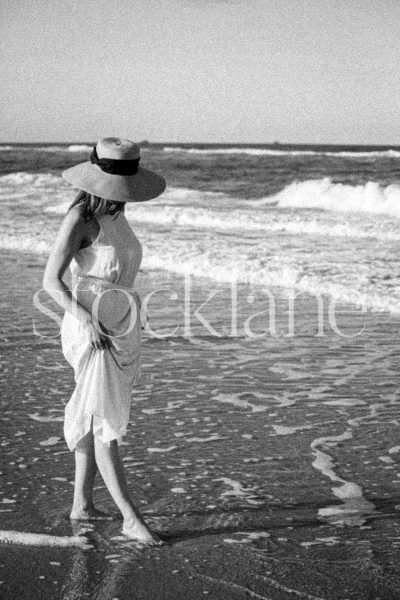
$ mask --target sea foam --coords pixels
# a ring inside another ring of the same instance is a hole
[[[228,228],[237,227],[240,222],[240,229],[257,229],[266,227],[266,223],[256,223],[259,216],[253,209],[283,208],[304,209],[315,209],[338,212],[372,213],[379,215],[389,215],[400,219],[400,185],[394,184],[384,186],[377,182],[373,181],[358,185],[335,183],[329,178],[293,182],[276,194],[254,199],[235,198],[220,192],[212,192],[182,187],[168,187],[165,193],[149,205],[138,204],[128,205],[128,210],[139,220],[154,222],[157,216],[154,212],[154,207],[163,207],[164,213],[159,220],[164,223],[181,221],[183,225],[198,224],[202,227],[214,227],[218,222],[218,211],[223,207],[228,210],[223,211],[221,226]],[[51,173],[37,173],[18,172],[0,176],[0,196],[12,190],[3,188],[18,187],[19,193],[28,193],[40,187],[57,188],[66,192],[68,188],[61,178]],[[44,208],[45,212],[60,214],[65,213],[71,201],[51,204],[49,199]],[[181,207],[179,211],[172,212],[171,206]],[[197,212],[200,207],[206,210],[202,213]],[[295,233],[301,233],[295,226]]]
[[[237,198],[221,193],[170,186],[165,194],[151,202],[126,205],[126,217],[146,248],[142,268],[146,270],[161,270],[228,283],[234,278],[239,282],[292,289],[313,294],[326,294],[353,304],[400,313],[400,291],[395,243],[399,241],[400,187],[396,185],[383,186],[373,181],[359,186],[335,183],[328,178],[291,183],[277,194],[256,200]],[[70,187],[52,173],[33,173],[19,172],[0,177],[0,198],[5,216],[9,215],[1,229],[0,248],[42,255],[48,254],[53,244],[61,219],[48,217],[65,214],[72,200]],[[15,219],[15,209],[21,210],[22,219]],[[378,258],[371,262],[370,252]]]
[[[39,546],[66,547],[77,547],[81,549],[89,549],[93,547],[85,536],[57,536],[46,534],[24,532],[9,530],[0,530],[0,544],[13,544],[25,546]]]
[[[242,147],[216,148],[192,148],[165,146],[163,149],[164,152],[175,153],[202,154],[213,154],[222,155],[239,154],[255,156],[299,157],[306,156],[320,156],[357,159],[358,158],[368,159],[391,158],[396,159],[400,158],[400,151],[392,149],[377,151],[336,151],[314,150],[291,150],[262,148]]]
[[[281,208],[289,208],[305,209],[314,208],[338,212],[361,212],[394,216],[400,219],[400,186],[395,184],[383,186],[377,182],[370,181],[365,184],[353,185],[332,182],[331,178],[325,178],[292,183],[277,194],[272,197]],[[271,203],[271,196],[263,199],[250,201],[254,207]]]
[[[77,145],[72,145],[68,146],[67,150],[70,152],[90,152],[93,150],[93,146],[86,145],[82,145],[76,144]]]

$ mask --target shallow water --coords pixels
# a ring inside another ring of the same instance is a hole
[[[245,318],[266,306],[246,302],[248,288],[238,289],[238,336],[233,338],[229,309],[229,289],[220,284],[219,292],[201,312],[222,336],[212,335],[193,313],[208,296],[206,281],[193,282],[190,337],[185,337],[182,314],[157,296],[150,308],[152,329],[171,333],[174,321],[181,319],[179,331],[162,340],[145,334],[143,346],[143,381],[134,391],[130,425],[121,451],[134,499],[151,525],[168,542],[164,548],[137,553],[133,543],[120,535],[121,521],[72,527],[68,519],[73,487],[73,457],[62,438],[63,409],[73,389],[73,373],[61,354],[59,338],[49,339],[33,334],[32,317],[41,336],[58,334],[56,324],[32,305],[32,294],[39,289],[44,260],[37,258],[26,262],[12,254],[2,257],[4,281],[0,298],[1,345],[0,378],[2,409],[1,448],[0,531],[19,531],[26,536],[0,544],[0,580],[9,597],[32,598],[32,590],[41,598],[89,597],[130,599],[133,585],[137,598],[152,598],[223,597],[359,599],[399,598],[400,584],[396,560],[400,541],[399,511],[400,507],[398,356],[398,321],[388,314],[354,313],[337,317],[343,332],[353,335],[364,327],[362,334],[352,338],[339,337],[325,322],[325,336],[318,336],[314,299],[302,296],[295,322],[296,335],[288,338],[287,303],[277,291],[277,337],[247,338],[241,326]],[[160,272],[151,274],[141,273],[137,283],[142,295],[159,286],[175,290],[182,300],[182,281]],[[61,548],[56,539],[84,535],[92,549]],[[97,479],[96,496],[99,507],[117,513],[102,481]],[[15,563],[24,569],[24,580],[16,580],[12,574]],[[266,324],[262,318],[253,320],[253,330],[261,332]],[[28,534],[50,535],[52,542],[42,537],[40,546]]]

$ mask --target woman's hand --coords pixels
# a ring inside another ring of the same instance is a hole
[[[98,330],[98,329],[94,323],[90,321],[85,326],[88,332],[91,346],[96,350],[102,350],[111,347],[111,341],[109,337],[102,332]],[[102,325],[101,328],[105,329]]]

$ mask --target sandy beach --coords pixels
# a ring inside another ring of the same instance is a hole
[[[160,287],[176,293],[178,300],[168,302],[160,291],[149,308],[151,327],[165,338],[143,335],[143,381],[134,390],[130,426],[122,450],[133,496],[147,520],[166,542],[162,548],[137,551],[133,543],[120,535],[121,522],[100,477],[95,487],[99,507],[114,513],[114,521],[73,526],[68,519],[73,487],[73,455],[67,450],[62,433],[63,409],[74,387],[72,371],[62,356],[56,323],[33,306],[32,297],[41,287],[44,258],[2,253],[3,283],[1,294],[1,377],[2,427],[1,431],[0,572],[2,598],[185,599],[189,598],[348,599],[394,599],[400,596],[397,556],[400,543],[400,494],[398,396],[398,319],[385,313],[362,313],[351,306],[336,318],[341,331],[351,338],[336,334],[324,320],[324,335],[318,336],[315,299],[303,294],[296,302],[295,336],[287,336],[287,304],[281,291],[275,290],[277,336],[251,337],[243,335],[244,319],[267,306],[253,287],[254,303],[247,302],[249,290],[238,287],[237,336],[232,336],[229,288],[193,279],[191,291],[191,337],[185,337],[179,303],[183,293],[182,278],[163,272],[139,273],[137,284],[142,297]],[[212,289],[219,292],[201,311],[220,336],[212,335],[194,315]],[[252,330],[262,332],[262,321],[253,319]]]

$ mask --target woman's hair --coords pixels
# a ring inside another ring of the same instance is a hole
[[[95,215],[99,217],[103,214],[118,214],[124,207],[125,202],[110,201],[81,190],[69,207],[67,213],[75,206],[80,206],[82,215],[85,221],[89,221]]]

